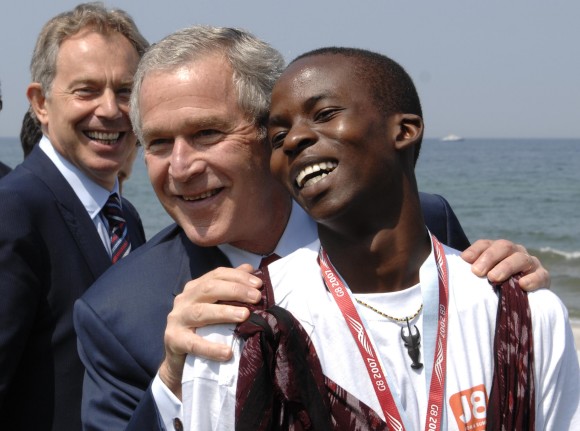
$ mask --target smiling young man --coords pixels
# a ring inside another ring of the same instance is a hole
[[[76,430],[81,429],[80,414],[81,389],[84,369],[77,353],[72,317],[73,303],[109,266],[146,241],[138,213],[127,201],[119,199],[117,174],[137,143],[129,117],[128,107],[133,77],[140,58],[148,44],[127,14],[119,10],[109,11],[97,3],[79,5],[74,10],[60,14],[46,23],[37,40],[31,63],[32,82],[27,91],[32,110],[42,129],[43,136],[22,164],[1,180],[0,191],[0,322],[0,415],[5,429]]]
[[[151,47],[138,65],[131,101],[131,118],[144,150],[149,177],[158,199],[177,224],[163,230],[138,251],[102,276],[75,305],[75,325],[79,340],[79,352],[87,370],[83,390],[83,424],[86,430],[176,429],[181,410],[181,377],[187,354],[192,353],[222,361],[231,358],[231,345],[219,343],[219,330],[230,336],[235,323],[245,320],[249,314],[247,308],[215,303],[219,300],[253,303],[259,299],[260,279],[250,274],[271,253],[284,256],[309,243],[316,238],[315,224],[292,200],[282,185],[273,179],[269,167],[271,149],[264,135],[272,87],[284,67],[281,54],[246,31],[222,27],[194,26],[173,33]],[[439,196],[421,194],[426,223],[458,247],[466,246],[466,238],[447,202]],[[528,270],[528,280],[544,283],[546,272],[519,247],[512,244],[504,250],[495,243],[484,256],[491,256],[489,269],[498,263],[508,272]],[[489,245],[471,248],[478,255]],[[195,329],[215,323],[225,323],[199,330]],[[203,338],[204,333],[215,333],[216,337]]]
[[[413,171],[424,131],[420,103],[411,79],[398,64],[379,54],[356,49],[330,48],[306,53],[290,64],[273,89],[267,136],[272,146],[271,171],[317,223],[319,239],[264,268],[264,300],[267,310],[257,311],[229,337],[236,358],[223,366],[197,358],[189,359],[184,374],[183,396],[187,429],[234,429],[234,405],[236,430],[274,429],[405,430],[577,429],[580,418],[579,397],[580,371],[565,307],[550,290],[538,290],[527,297],[512,281],[493,288],[486,279],[475,276],[456,250],[444,246],[426,229]]]

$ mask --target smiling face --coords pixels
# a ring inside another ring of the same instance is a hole
[[[273,91],[268,131],[268,137],[273,149],[271,160],[271,171],[286,187],[297,201],[318,222],[331,222],[345,216],[350,222],[361,223],[356,219],[372,221],[360,211],[378,211],[381,218],[401,193],[399,185],[402,180],[402,171],[396,149],[397,134],[400,130],[397,115],[387,116],[376,107],[367,87],[354,72],[350,58],[338,55],[315,55],[300,59],[290,65],[276,84]]]
[[[259,130],[246,117],[238,105],[230,66],[222,56],[217,55],[200,59],[171,71],[153,71],[144,78],[139,99],[144,142],[145,160],[154,190],[165,209],[184,230],[190,240],[198,245],[209,246],[226,243],[258,253],[268,253],[274,248],[286,224],[291,202],[286,192],[271,176],[268,165],[270,153],[268,145],[263,139],[259,139]]]
[[[98,184],[110,190],[114,185],[117,173],[136,144],[136,138],[132,131],[128,111],[128,105],[133,77],[139,60],[138,53],[128,39],[115,31],[105,35],[89,30],[82,31],[64,40],[60,46],[57,58],[55,76],[48,94],[36,83],[31,84],[28,94],[37,117],[56,150]]]

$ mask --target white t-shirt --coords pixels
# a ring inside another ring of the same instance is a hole
[[[493,345],[498,299],[486,280],[473,275],[469,265],[461,259],[456,251],[445,247],[450,277],[447,360],[447,377],[445,391],[446,427],[441,429],[478,431],[485,429],[486,400],[490,393],[493,375]],[[317,241],[268,266],[276,303],[289,310],[302,325],[313,341],[325,375],[384,417],[357,347],[338,307],[323,283],[316,258],[320,245]],[[580,429],[580,371],[566,309],[558,298],[550,290],[540,290],[529,294],[533,325],[536,390],[536,428],[553,430]],[[399,401],[409,430],[424,429],[428,385],[425,374],[432,364],[432,358],[426,357],[425,352],[433,338],[433,328],[423,328],[423,311],[414,322],[422,335],[421,360],[426,366],[415,371],[400,337],[401,325],[357,304],[357,308],[380,356],[392,393]],[[234,359],[224,364],[197,358],[188,358],[183,377],[183,399],[185,426],[189,430],[234,430],[235,396],[238,367],[242,346],[229,329],[218,335],[234,347]],[[421,267],[419,285],[402,292],[356,296],[389,315],[401,317],[414,314],[429,289],[437,289],[437,272],[433,252]],[[429,308],[438,304],[424,304]]]

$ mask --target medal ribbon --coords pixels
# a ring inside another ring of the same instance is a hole
[[[395,400],[389,387],[377,353],[352,300],[348,288],[340,277],[330,261],[325,251],[321,248],[318,260],[325,283],[337,304],[357,345],[365,365],[374,389],[390,429],[397,430],[405,430],[403,422]],[[435,237],[431,235],[438,272],[439,289],[438,328],[436,336],[435,352],[427,408],[425,427],[425,431],[439,431],[441,427],[446,371],[448,299],[449,282],[447,264],[444,252],[440,243]]]

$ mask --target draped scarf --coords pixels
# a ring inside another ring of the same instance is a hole
[[[487,420],[486,429],[495,431],[524,430],[535,430],[535,392],[534,359],[531,312],[529,306],[527,294],[521,289],[518,282],[519,277],[514,277],[501,284],[494,285],[494,289],[499,296],[494,343],[494,370],[493,381],[487,411]]]
[[[298,321],[286,310],[275,305],[273,291],[267,267],[254,273],[263,280],[262,302],[250,307],[253,312],[248,320],[236,326],[236,334],[244,339],[245,343],[240,361],[236,394],[236,431],[288,430],[292,431],[313,430],[359,431],[368,430],[388,430],[387,424],[370,408],[323,374],[319,359],[311,340]],[[534,429],[535,417],[535,405],[531,316],[526,293],[521,290],[515,277],[504,283],[493,286],[499,297],[494,344],[494,374],[487,411],[487,430],[522,430]]]

